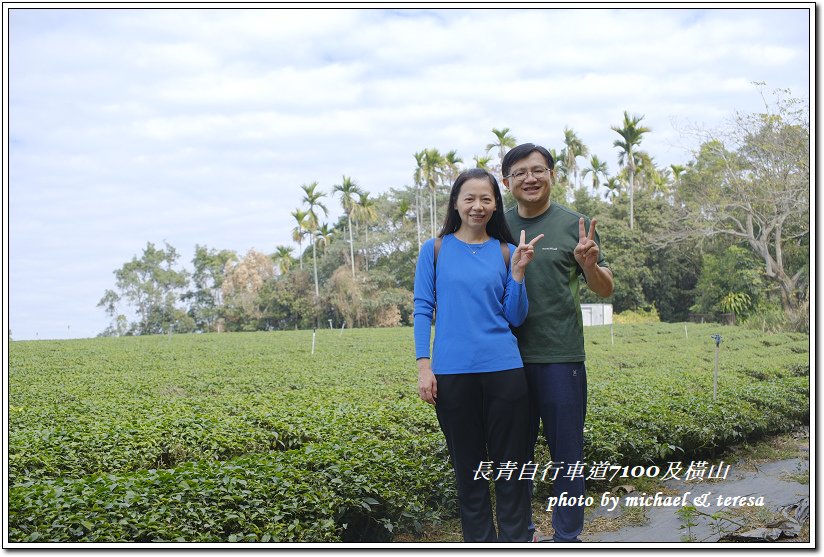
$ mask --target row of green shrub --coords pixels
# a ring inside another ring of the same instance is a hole
[[[455,497],[448,460],[438,457],[440,439],[431,435],[400,452],[395,444],[376,440],[348,445],[309,444],[297,450],[249,455],[224,461],[197,460],[166,469],[151,469],[119,474],[95,474],[74,479],[53,479],[20,483],[10,489],[10,539],[22,542],[282,542],[380,541],[389,539],[394,531],[421,532],[422,522],[435,520],[448,510]]]
[[[402,446],[417,436],[439,430],[427,407],[422,406],[414,392],[398,393],[393,400],[347,402],[353,395],[333,390],[312,388],[286,395],[278,393],[245,397],[237,394],[210,398],[202,396],[163,401],[136,401],[94,405],[68,404],[31,410],[25,417],[17,416],[13,421],[9,459],[9,475],[11,484],[60,477],[79,477],[95,473],[126,472],[152,468],[170,468],[191,460],[225,460],[245,455],[290,450],[321,441],[350,444],[370,439],[393,441]]]
[[[9,540],[17,541],[373,541],[419,530],[423,522],[456,513],[454,481],[433,409],[418,399],[410,329],[318,331],[314,355],[309,331],[11,343],[9,375]],[[587,328],[589,398],[585,454],[588,462],[606,461],[629,466],[717,454],[732,443],[809,423],[809,336],[800,334],[766,335],[732,326],[656,324]],[[716,333],[722,333],[717,401],[712,397]],[[550,458],[542,446],[536,458]]]

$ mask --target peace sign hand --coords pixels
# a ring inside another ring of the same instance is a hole
[[[585,222],[583,216],[579,220],[579,241],[574,250],[574,257],[582,269],[590,269],[596,265],[600,252],[599,248],[594,239],[595,235],[595,228],[597,220],[592,218],[588,234],[585,230]]]
[[[516,249],[512,259],[512,277],[518,282],[522,282],[524,275],[526,266],[531,262],[534,257],[534,245],[545,236],[542,233],[526,244],[526,238],[525,231],[522,229],[520,236],[520,242]]]

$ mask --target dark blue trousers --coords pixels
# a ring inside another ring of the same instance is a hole
[[[558,497],[565,491],[569,499],[585,495],[585,484],[583,476],[572,479],[567,477],[568,467],[578,462],[583,463],[583,435],[587,398],[586,371],[584,362],[552,364],[524,364],[529,389],[530,411],[530,460],[534,460],[534,451],[539,433],[539,426],[542,421],[552,461],[557,466],[563,466],[552,485],[552,495]],[[557,542],[577,542],[584,523],[584,506],[558,506],[553,509],[552,523],[555,531],[553,538]],[[542,469],[546,463],[540,463]]]
[[[529,481],[519,479],[520,467],[527,461],[529,422],[527,385],[523,368],[511,370],[483,373],[437,375],[436,413],[451,456],[456,479],[463,537],[465,542],[523,542],[531,540],[529,525],[531,517],[531,495]],[[518,470],[508,479],[496,479],[503,463],[517,463]],[[494,480],[498,527],[496,532],[491,504],[489,480]],[[477,478],[475,472],[483,461],[492,462],[489,479]]]

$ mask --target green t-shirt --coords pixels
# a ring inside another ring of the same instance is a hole
[[[514,237],[519,239],[521,230],[526,230],[526,240],[530,241],[539,234],[545,235],[535,246],[535,256],[526,269],[525,280],[529,306],[527,318],[521,326],[513,329],[518,340],[522,358],[525,363],[562,363],[585,361],[583,328],[579,292],[579,280],[584,280],[583,271],[574,258],[574,250],[579,240],[579,219],[582,215],[562,206],[552,203],[547,211],[538,217],[524,219],[518,215],[516,206],[506,210],[505,217]],[[599,266],[608,267],[601,251],[598,262]],[[585,217],[585,230],[589,230],[590,219]],[[600,240],[596,231],[595,241],[600,246]]]

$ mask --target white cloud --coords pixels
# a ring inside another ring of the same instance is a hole
[[[560,150],[563,126],[572,127],[592,150],[617,170],[611,125],[620,123],[624,110],[643,115],[652,132],[643,143],[661,165],[687,160],[674,120],[716,124],[735,110],[759,110],[761,101],[750,81],[767,81],[770,87],[790,87],[803,96],[810,82],[806,12],[799,10],[518,9],[472,10],[308,10],[143,9],[12,10],[10,18],[10,223],[11,325],[16,338],[67,336],[64,323],[71,320],[73,334],[94,334],[106,326],[96,302],[113,283],[111,271],[141,252],[147,241],[169,241],[187,262],[197,244],[244,253],[251,247],[264,251],[291,242],[291,211],[300,204],[300,184],[317,181],[326,192],[346,174],[374,194],[411,183],[415,152],[424,148],[455,149],[468,165],[493,139],[490,129],[508,127],[520,141],[537,141]],[[330,222],[341,214],[337,199],[330,198]],[[47,269],[72,269],[61,277]]]
[[[239,106],[277,104],[298,108],[308,109],[315,106],[348,105],[357,100],[362,88],[357,82],[357,76],[351,67],[333,64],[317,68],[300,68],[292,66],[276,68],[261,74],[228,73],[204,74],[199,73],[162,84],[156,94],[158,100],[191,106],[203,105],[225,107],[235,103]]]

